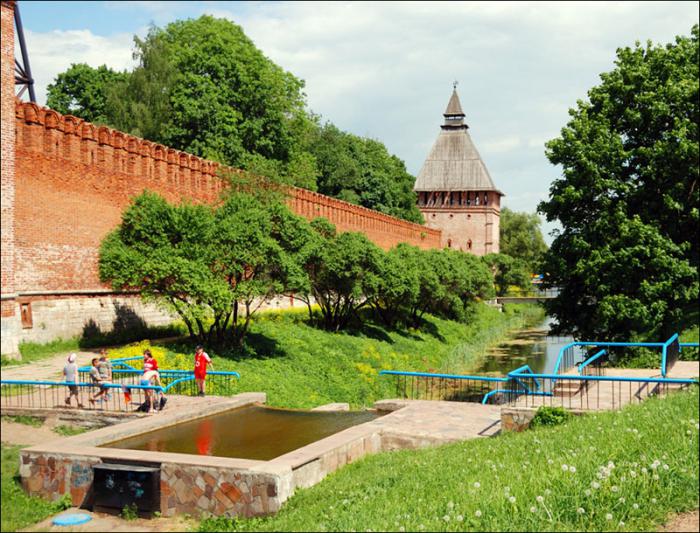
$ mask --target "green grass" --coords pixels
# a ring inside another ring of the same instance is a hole
[[[269,405],[302,408],[307,408],[331,402],[349,402],[354,408],[372,405],[378,399],[394,397],[396,393],[393,378],[377,375],[383,369],[419,371],[439,371],[466,372],[478,366],[480,357],[487,348],[507,338],[509,331],[540,323],[545,316],[539,305],[508,305],[503,313],[485,305],[475,306],[470,322],[465,324],[429,316],[421,329],[391,330],[369,322],[361,331],[330,333],[308,324],[306,310],[263,313],[253,322],[245,349],[221,353],[207,346],[206,351],[213,356],[215,370],[235,370],[242,374],[234,392],[266,391]],[[192,369],[194,346],[184,343],[169,343],[150,348],[162,368]],[[110,352],[113,358],[140,355],[148,343],[141,343]],[[209,383],[209,391],[216,392]]]
[[[55,427],[54,426],[53,431],[59,435],[69,437],[67,436],[72,436],[84,433],[90,429],[82,427],[70,425],[59,425]]]
[[[37,428],[42,426],[45,421],[41,418],[25,415],[3,415],[3,418],[7,421],[26,425]]]
[[[80,349],[79,344],[79,339],[77,338],[67,340],[59,339],[44,344],[24,342],[19,344],[19,349],[22,359],[18,360],[8,359],[3,357],[0,363],[2,367],[16,365],[27,364],[47,358],[58,353],[76,351]]]
[[[577,417],[561,426],[480,439],[430,449],[385,453],[367,457],[334,473],[314,487],[298,491],[275,517],[259,519],[203,519],[199,531],[561,531],[654,531],[670,514],[698,508],[698,387],[692,391],[674,394],[664,399],[651,399],[618,412],[600,413]]]
[[[0,530],[5,531],[15,531],[42,520],[51,515],[69,507],[70,503],[65,498],[56,502],[49,502],[40,498],[27,496],[21,487],[18,476],[19,454],[20,446],[7,446],[3,444],[1,450],[1,488],[2,510],[0,517]]]

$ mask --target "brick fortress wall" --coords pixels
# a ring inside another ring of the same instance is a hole
[[[44,342],[60,336],[69,337],[79,333],[90,318],[104,331],[109,330],[120,312],[130,309],[150,325],[165,323],[171,319],[151,306],[145,306],[132,296],[115,294],[99,282],[97,266],[99,243],[120,221],[122,212],[136,195],[147,189],[157,192],[173,203],[188,198],[194,202],[215,203],[227,185],[218,175],[223,169],[216,163],[69,116],[29,103],[16,102],[14,112],[16,137],[14,187],[14,256],[12,272],[18,300],[12,302],[22,324],[18,339]],[[441,231],[394,218],[375,211],[302,189],[291,188],[288,202],[293,211],[306,218],[326,217],[342,231],[361,231],[385,250],[404,241],[425,248],[440,247]],[[5,284],[6,261],[3,256],[3,288]],[[286,305],[286,300],[278,299],[276,306]],[[3,166],[3,188],[5,183],[5,170]]]
[[[0,233],[1,274],[0,293],[0,353],[11,353],[15,350],[14,341],[19,330],[19,323],[17,314],[16,289],[14,279],[14,212],[15,190],[15,143],[14,102],[14,2],[3,0],[0,5],[1,25],[0,49],[1,61],[1,125],[0,170],[1,192]]]

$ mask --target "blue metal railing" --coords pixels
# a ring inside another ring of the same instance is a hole
[[[589,358],[578,366],[578,371],[579,375],[582,375],[585,368],[595,362],[600,360],[604,356],[608,353],[606,349],[602,349]]]
[[[676,362],[679,356],[680,350],[680,346],[678,341],[679,337],[678,333],[676,333],[663,344],[662,351],[662,357],[660,369],[662,377],[666,377],[668,371]]]

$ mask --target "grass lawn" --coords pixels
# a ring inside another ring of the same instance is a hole
[[[390,330],[373,323],[354,333],[330,333],[308,324],[306,310],[263,313],[253,323],[244,349],[221,353],[206,346],[207,352],[214,358],[214,370],[236,370],[242,375],[235,392],[266,391],[269,405],[299,408],[307,408],[331,402],[349,402],[354,408],[371,406],[376,399],[395,397],[394,379],[377,374],[384,369],[423,371],[467,372],[478,366],[480,357],[488,347],[506,339],[510,330],[539,324],[544,318],[544,311],[538,305],[508,305],[502,313],[481,303],[475,307],[471,320],[465,324],[429,316],[421,329]],[[194,346],[186,343],[169,343],[150,347],[161,368],[192,369]],[[140,355],[150,343],[140,343],[109,352],[112,358]]]
[[[1,489],[2,511],[0,515],[0,531],[15,531],[42,520],[51,515],[69,507],[69,503],[66,499],[56,502],[49,502],[39,498],[27,496],[21,487],[18,476],[19,454],[20,446],[7,446],[3,444],[1,450]]]
[[[699,398],[697,386],[692,391],[674,394],[664,399],[651,399],[618,412],[599,413],[578,417],[563,425],[415,451],[398,451],[367,457],[336,472],[315,487],[298,491],[275,517],[259,519],[203,519],[199,531],[612,531],[653,531],[672,513],[698,508],[698,440]]]

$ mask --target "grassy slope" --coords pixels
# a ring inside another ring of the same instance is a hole
[[[488,439],[473,440],[432,449],[386,453],[368,457],[342,469],[313,488],[298,491],[277,516],[265,519],[239,520],[211,519],[201,522],[201,531],[315,531],[319,530],[356,531],[460,531],[473,530],[496,531],[606,531],[623,530],[652,531],[671,513],[698,508],[698,387],[692,391],[675,394],[663,399],[652,399],[621,411],[578,417],[564,426],[540,429]],[[597,475],[611,460],[615,465],[608,478],[599,479]],[[575,467],[575,472],[562,470],[564,465]],[[654,470],[651,466],[656,459],[661,463]],[[591,483],[601,484],[596,490]]]
[[[425,327],[420,330],[392,331],[373,324],[354,334],[327,332],[308,325],[305,312],[272,312],[261,315],[253,322],[246,352],[220,354],[206,348],[213,357],[215,370],[236,370],[242,375],[236,391],[266,391],[269,405],[306,408],[332,402],[348,402],[354,407],[370,406],[377,399],[395,396],[393,378],[378,376],[381,369],[393,369],[417,371],[467,371],[476,364],[478,355],[487,347],[505,339],[509,330],[537,324],[543,320],[543,310],[536,306],[513,305],[503,313],[481,304],[468,325],[429,316]],[[192,368],[192,345],[170,343],[166,346],[151,347],[162,368]],[[112,358],[140,355],[148,343],[142,343],[109,352]]]
[[[49,502],[39,498],[27,496],[22,489],[18,479],[19,451],[21,447],[17,446],[7,446],[3,444],[1,449],[2,459],[1,464],[2,472],[1,481],[2,509],[0,527],[1,531],[14,531],[40,521],[54,513],[61,511],[70,505],[66,502]]]

